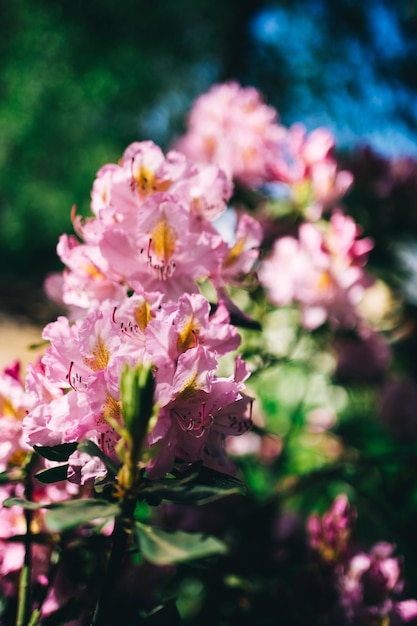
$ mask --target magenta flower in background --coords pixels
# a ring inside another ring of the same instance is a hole
[[[339,577],[340,599],[350,623],[354,624],[358,623],[373,624],[376,620],[399,619],[401,623],[407,623],[417,617],[417,599],[402,600],[401,596],[404,585],[400,558],[392,555],[396,547],[386,542],[381,542],[374,545],[369,553],[359,553],[352,557],[347,565],[345,573]]]
[[[336,498],[327,512],[321,518],[317,513],[313,514],[308,518],[307,525],[308,540],[311,548],[318,553],[321,559],[325,562],[334,566],[345,562],[352,548],[351,543],[352,537],[353,525],[356,519],[356,511],[350,505],[348,501],[347,496],[343,494]]]

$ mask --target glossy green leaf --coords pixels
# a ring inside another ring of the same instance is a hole
[[[60,462],[64,462],[68,460],[70,455],[77,449],[78,442],[72,442],[70,443],[59,444],[55,446],[34,446],[34,450],[41,456],[49,460]]]
[[[86,499],[66,501],[53,506],[45,507],[49,509],[45,517],[45,522],[48,529],[53,532],[62,532],[70,530],[89,522],[99,519],[107,520],[120,514],[120,509],[119,505],[102,500]]]
[[[37,510],[49,506],[41,503],[35,502],[30,501],[23,498],[13,497],[3,500],[2,506],[6,508],[10,508],[14,506],[19,506],[27,510]]]
[[[67,464],[62,465],[50,468],[40,471],[35,474],[35,478],[39,481],[44,484],[49,484],[62,481],[67,479],[67,472],[69,465]]]
[[[33,510],[46,509],[47,513],[45,517],[45,522],[48,529],[52,532],[63,532],[97,519],[109,519],[120,514],[120,508],[118,504],[108,502],[104,500],[87,499],[69,500],[47,504],[35,502],[16,497],[6,499],[2,504],[7,508],[14,506],[19,506],[27,510]]]
[[[135,529],[140,551],[146,559],[155,564],[162,565],[173,564],[206,557],[216,554],[224,554],[227,550],[225,544],[216,538],[204,536],[202,533],[189,533],[182,531],[169,532],[149,526],[137,521],[135,524]]]
[[[165,478],[158,481],[149,481],[148,485],[140,492],[144,497],[153,501],[163,500],[180,503],[194,503],[200,505],[234,494],[244,495],[246,492],[246,487],[242,482],[234,477],[206,468],[202,468],[198,473],[196,472],[182,476],[178,476],[171,478]]]

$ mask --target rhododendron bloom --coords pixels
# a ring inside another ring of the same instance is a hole
[[[232,284],[237,284],[246,278],[252,272],[259,257],[260,246],[263,238],[263,231],[260,223],[249,215],[245,213],[239,216],[237,221],[236,228],[230,243],[223,242],[221,250],[222,255],[221,266],[213,276],[212,274],[212,279],[215,285],[221,286],[227,283]]]
[[[166,157],[159,147],[149,141],[134,143],[127,147],[119,164],[109,164],[100,169],[93,186],[91,203],[94,216],[83,221],[73,213],[72,217],[74,228],[80,240],[64,235],[60,238],[57,251],[66,268],[61,276],[52,274],[46,281],[47,293],[55,300],[67,306],[73,318],[81,317],[83,311],[91,311],[107,298],[121,303],[129,289],[139,292],[143,288],[149,291],[161,291],[174,300],[182,293],[199,291],[195,280],[207,278],[219,263],[221,238],[210,222],[224,211],[232,190],[232,183],[215,164],[195,164],[179,152],[171,151]]]
[[[402,570],[399,558],[393,556],[394,546],[386,542],[381,542],[374,545],[369,553],[361,552],[352,557],[347,565],[346,572],[339,575],[340,600],[350,621],[354,623],[361,616],[378,617],[380,621],[385,617],[396,615],[405,623],[417,617],[417,602],[413,600],[397,600],[398,595],[402,592],[404,585],[402,578]]]
[[[194,213],[204,219],[212,219],[224,210],[226,203],[232,192],[231,184],[222,171],[215,165],[195,164],[179,152],[171,151],[165,157],[161,149],[150,141],[132,143],[126,148],[119,165],[107,165],[99,170],[92,192],[92,210],[101,219],[110,215],[118,221],[128,221],[138,210],[146,200],[152,196],[165,193],[181,202],[190,213]]]
[[[98,245],[86,244],[80,244],[75,237],[62,235],[57,246],[57,252],[63,262],[67,267],[63,274],[54,274],[48,277],[45,282],[45,288],[48,295],[54,301],[65,304],[75,316],[79,317],[86,310],[96,307],[106,299],[122,300],[126,294],[126,287],[120,283],[120,278],[110,271],[108,264],[101,253]]]
[[[92,434],[97,443],[112,430],[105,418],[106,411],[114,411],[119,399],[118,379],[124,360],[117,355],[122,339],[120,329],[112,320],[113,305],[108,305],[102,310],[97,311],[71,325],[66,318],[62,317],[45,328],[43,336],[51,342],[42,359],[43,374],[49,385],[55,385],[55,391],[50,398],[45,397],[41,372],[31,376],[31,394],[38,394],[38,402],[25,419],[24,424],[27,439],[30,445],[50,445],[82,440]],[[110,448],[114,448],[113,442]]]
[[[309,543],[312,549],[316,551],[325,562],[334,564],[345,560],[351,548],[350,544],[353,527],[353,523],[356,518],[356,511],[350,506],[346,496],[343,494],[336,498],[327,512],[320,518],[318,514],[314,514],[309,517],[307,524]]]
[[[366,288],[373,282],[363,269],[367,253],[373,247],[369,238],[358,239],[359,230],[353,219],[336,211],[332,216],[328,225],[316,225],[304,223],[300,226],[298,239],[288,236],[276,241],[272,253],[264,262],[259,271],[260,281],[265,287],[272,303],[276,305],[287,305],[291,303],[300,303],[303,325],[307,330],[316,328],[328,320],[334,327],[354,327],[360,319],[357,307]]]
[[[149,468],[151,474],[160,476],[171,469],[177,455],[188,462],[202,461],[211,429],[238,434],[247,430],[251,422],[246,410],[250,402],[242,399],[243,380],[248,376],[247,368],[239,361],[235,376],[221,380],[217,376],[218,357],[236,349],[240,340],[235,328],[230,325],[227,313],[221,306],[210,318],[210,304],[200,294],[183,294],[176,303],[164,301],[162,293],[148,293],[142,290],[120,304],[108,301],[82,319],[71,324],[63,315],[44,329],[43,337],[51,342],[38,368],[29,368],[28,390],[34,400],[34,406],[24,421],[26,439],[30,445],[48,446],[90,439],[118,463],[116,445],[120,437],[117,425],[123,426],[123,408],[120,393],[120,377],[125,364],[134,367],[139,363],[154,365],[155,389],[154,401],[159,408],[156,421],[148,440],[149,447],[157,446],[158,452],[153,455]],[[84,454],[75,451],[69,459],[71,480],[84,481],[107,473],[104,465],[98,459],[87,459]],[[223,410],[230,410],[233,417],[225,419]]]
[[[24,534],[26,526],[23,511],[20,507],[12,509],[3,508],[2,503],[13,494],[10,488],[1,486],[0,491],[0,577],[1,591],[7,595],[11,595],[16,592],[17,587],[16,580],[9,580],[8,575],[18,572],[22,568],[25,551],[23,543],[13,542],[6,541],[13,537]]]
[[[169,195],[153,195],[142,206],[129,230],[125,230],[122,224],[115,223],[112,227],[107,228],[100,242],[101,251],[111,267],[134,289],[144,288],[149,291],[161,291],[174,299],[185,291],[197,291],[196,279],[206,278],[215,267],[218,261],[218,249],[221,243],[221,238],[209,223],[195,218],[188,212],[186,208]]]
[[[241,341],[236,328],[228,323],[230,318],[220,317],[221,313],[220,309],[210,318],[210,304],[201,294],[183,294],[178,300],[176,304],[170,303],[163,306],[157,317],[150,321],[147,331],[147,344],[148,350],[153,356],[153,362],[158,365],[171,361],[177,363],[180,354],[191,348],[201,345],[217,355],[223,355],[236,349]]]
[[[274,162],[270,166],[270,180],[280,181],[287,184],[289,189],[289,195],[296,206],[301,209],[306,219],[314,221],[320,218],[323,211],[333,205],[346,193],[353,181],[353,175],[349,172],[338,168],[337,163],[332,154],[335,143],[334,137],[327,128],[316,128],[309,135],[302,124],[296,123],[287,130],[276,154]]]
[[[16,485],[0,486],[0,591],[9,596],[18,594],[20,572],[24,564],[25,554],[24,536],[26,532],[26,522],[23,508],[16,506],[9,508],[3,506],[4,501],[11,497],[20,497],[24,495],[23,484],[14,484]],[[70,485],[67,481],[52,485],[43,485],[35,479],[32,484],[32,498],[34,502],[41,502],[45,504],[66,500],[70,497],[78,494],[78,487]],[[36,538],[32,545],[31,554],[31,575],[32,581],[44,586],[48,585],[48,575],[50,566],[51,546],[43,540],[37,541]],[[45,531],[43,510],[38,510],[33,514],[32,523],[32,532],[34,537]]]
[[[0,375],[0,471],[4,471],[10,463],[21,463],[23,454],[31,450],[23,440],[22,429],[22,421],[26,413],[32,406],[31,398],[26,394],[20,376],[20,363],[16,362],[4,370]]]
[[[226,459],[224,443],[226,435],[238,435],[247,432],[251,425],[251,410],[252,400],[241,393],[244,378],[248,375],[248,371],[241,362],[237,360],[235,376],[228,378],[217,378],[214,373],[216,361],[204,347],[198,346],[182,354],[178,360],[178,366],[173,377],[157,385],[157,398],[163,406],[154,430],[149,435],[150,446],[156,445],[157,450],[147,468],[148,474],[152,479],[163,476],[173,464],[176,456],[187,462],[203,460],[205,464],[216,469],[224,468],[231,469]],[[165,377],[165,372],[158,371],[158,376]]]
[[[298,122],[287,129],[277,123],[277,111],[263,103],[260,94],[253,88],[243,88],[234,82],[215,86],[196,100],[189,116],[187,133],[177,142],[177,147],[188,156],[197,160],[219,164],[229,176],[251,187],[259,187],[266,183],[280,182],[288,185],[288,196],[308,220],[318,220],[324,209],[328,209],[344,195],[353,182],[353,177],[350,172],[339,169],[332,153],[335,143],[333,135],[325,128],[319,128],[308,134],[304,126]]]
[[[249,186],[260,186],[269,174],[267,165],[285,133],[284,129],[277,123],[277,111],[263,102],[258,91],[251,87],[242,88],[235,81],[215,86],[196,100],[189,116],[187,133],[177,142],[177,148],[190,158],[200,161],[216,163],[230,176]]]

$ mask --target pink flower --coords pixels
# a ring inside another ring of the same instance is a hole
[[[330,508],[322,517],[315,513],[308,518],[307,527],[308,536],[310,547],[319,554],[322,560],[333,565],[344,561],[351,549],[350,541],[356,514],[355,510],[350,506],[346,495],[342,494],[335,499]]]
[[[106,299],[119,300],[123,299],[126,293],[126,287],[121,284],[120,278],[110,271],[108,264],[102,255],[97,244],[80,244],[75,237],[69,237],[62,234],[57,247],[57,251],[62,261],[66,264],[67,268],[62,275],[52,274],[45,280],[45,288],[48,295],[51,299],[66,306],[71,312],[73,317],[80,317],[85,310],[93,309]]]
[[[333,327],[354,327],[360,319],[357,308],[366,287],[370,286],[371,279],[363,270],[367,253],[373,247],[370,239],[358,239],[359,229],[351,218],[339,212],[334,212],[328,225],[324,225],[304,223],[300,226],[298,239],[288,236],[276,241],[272,253],[264,262],[259,271],[260,281],[265,287],[272,303],[276,305],[286,305],[298,302],[301,308],[303,327],[312,330],[328,320]]]
[[[174,376],[158,369],[157,380],[157,399],[162,407],[155,427],[149,436],[149,445],[157,450],[147,467],[148,477],[155,478],[163,476],[173,465],[176,456],[186,462],[192,463],[202,460],[210,467],[232,469],[226,458],[224,442],[226,435],[238,435],[248,431],[251,425],[251,408],[252,400],[241,393],[244,378],[248,375],[246,367],[238,359],[234,378],[216,378],[214,371],[217,365],[216,360],[204,347],[198,346],[180,355]]]
[[[264,104],[258,91],[251,87],[243,88],[234,81],[220,85],[216,85],[196,100],[188,119],[188,131],[177,144],[177,148],[189,157],[196,160],[218,164],[230,178],[234,178],[249,186],[260,186],[268,175],[267,165],[271,159],[271,155],[276,149],[284,134],[284,130],[277,122],[277,112],[271,107]]]
[[[231,184],[222,171],[215,165],[195,164],[179,152],[171,151],[165,156],[160,148],[151,141],[131,143],[126,149],[119,165],[107,165],[100,169],[93,187],[92,198],[92,209],[102,222],[109,222],[111,215],[117,222],[129,221],[146,200],[156,194],[167,194],[174,197],[184,205],[189,212],[204,219],[212,219],[223,211],[232,192]]]
[[[5,499],[11,497],[22,497],[23,490],[19,484],[15,487],[0,487],[0,592],[8,596],[17,596],[19,587],[19,576],[24,563],[25,551],[23,536],[26,531],[26,522],[22,507],[15,506],[8,508],[2,506]],[[47,575],[49,568],[51,547],[45,543],[35,541],[32,546],[32,566],[31,571],[32,583],[36,582],[44,586],[47,581]],[[36,512],[36,521],[38,526],[42,527],[43,520],[41,512]],[[23,538],[19,542],[19,537]]]
[[[417,617],[417,600],[397,600],[404,587],[404,582],[401,577],[402,573],[400,559],[393,556],[394,546],[386,542],[381,542],[374,545],[369,553],[358,553],[349,561],[345,572],[339,575],[340,600],[349,619],[353,623],[360,618],[368,620],[376,617],[380,619],[395,615],[405,623]]]
[[[212,279],[215,284],[220,287],[225,284],[233,284],[237,285],[243,281],[253,272],[255,265],[259,258],[259,252],[263,237],[263,231],[259,222],[247,214],[241,214],[238,219],[235,232],[230,243],[223,242],[221,250],[221,264],[218,270],[212,275]]]
[[[73,227],[79,238],[63,235],[58,243],[57,252],[66,267],[61,277],[55,274],[46,279],[45,287],[51,298],[67,306],[72,318],[78,318],[108,299],[121,303],[129,288],[134,290],[161,291],[174,299],[184,292],[198,291],[196,280],[207,278],[219,263],[221,238],[210,222],[224,211],[232,190],[232,183],[215,164],[194,163],[178,152],[172,151],[165,156],[159,147],[149,141],[133,143],[127,147],[119,164],[108,164],[101,168],[93,185],[92,196],[93,217],[83,221],[72,212]]]
[[[118,407],[119,395],[118,381],[121,369],[126,359],[119,356],[118,351],[123,338],[118,327],[113,321],[112,316],[114,307],[110,303],[102,309],[89,314],[84,321],[79,320],[71,326],[66,318],[62,317],[45,327],[43,336],[52,342],[43,356],[41,369],[29,371],[28,388],[37,399],[32,410],[23,421],[26,439],[30,445],[54,445],[60,443],[79,441],[90,436],[97,442],[111,429],[104,417],[106,411],[113,412],[116,418],[121,411]]]
[[[25,439],[31,445],[51,445],[88,439],[94,442],[118,464],[116,445],[120,436],[116,424],[122,425],[123,410],[119,382],[124,365],[150,364],[154,365],[155,387],[154,402],[159,408],[156,424],[148,438],[148,447],[157,449],[149,465],[150,475],[159,477],[171,469],[177,456],[188,462],[204,461],[212,447],[220,459],[225,456],[223,442],[214,441],[211,431],[221,433],[220,440],[227,434],[241,434],[250,427],[250,401],[242,393],[248,372],[246,365],[238,359],[234,376],[220,379],[216,373],[219,357],[236,349],[240,340],[235,328],[230,325],[227,311],[220,305],[214,315],[210,316],[210,304],[199,294],[183,294],[176,303],[164,301],[161,293],[147,293],[143,290],[121,303],[106,302],[98,309],[71,324],[65,316],[46,326],[42,337],[51,341],[39,366],[29,368],[27,388],[33,402],[32,409],[24,419]],[[106,473],[103,463],[76,452],[70,458],[70,479],[81,483]]]
[[[130,356],[133,362],[139,362],[146,361],[148,357],[145,346],[147,334],[149,334],[148,324],[154,320],[156,316],[160,314],[164,297],[162,293],[158,292],[146,292],[142,289],[138,288],[137,292],[130,297],[125,299],[119,306],[115,306],[112,315],[112,321],[119,329],[122,337],[122,341],[118,350],[118,354],[123,355]]]
[[[4,370],[0,375],[0,471],[4,471],[10,463],[20,463],[25,452],[28,452],[30,449],[23,440],[22,425],[22,421],[27,411],[31,408],[32,404],[30,397],[25,392],[22,381],[20,379],[20,364],[16,362]]]
[[[154,194],[145,201],[130,228],[126,230],[123,224],[115,223],[113,227],[106,229],[100,242],[101,252],[111,267],[134,289],[144,288],[148,291],[161,291],[173,300],[185,291],[190,292],[197,291],[196,280],[207,277],[218,263],[218,249],[221,243],[221,238],[207,221],[196,220],[185,207],[173,197],[168,195]]]
[[[20,507],[6,508],[2,506],[3,501],[14,494],[10,488],[1,486],[0,489],[0,581],[0,589],[2,593],[9,596],[17,593],[18,582],[18,578],[15,574],[20,571],[23,565],[25,551],[23,543],[13,542],[9,542],[8,539],[25,533],[26,526],[23,511]]]
[[[394,609],[394,613],[397,613],[402,621],[406,623],[417,618],[417,600],[411,599],[407,600],[401,601],[395,603]]]
[[[270,166],[270,180],[280,181],[288,185],[289,195],[292,201],[308,220],[315,221],[321,217],[323,210],[329,209],[346,193],[353,181],[353,176],[349,171],[339,170],[332,153],[335,144],[334,137],[326,128],[317,128],[308,135],[305,128],[301,123],[296,123],[288,129],[275,155],[275,159]]]
[[[163,305],[157,317],[151,320],[147,328],[146,341],[148,352],[152,354],[153,362],[159,366],[169,361],[176,363],[180,355],[187,350],[199,346],[204,346],[211,352],[219,356],[223,355],[236,349],[240,342],[240,338],[235,327],[229,324],[229,317],[221,317],[221,309],[218,309],[214,315],[210,316],[210,304],[201,294],[183,294],[178,300],[176,304],[170,303]]]

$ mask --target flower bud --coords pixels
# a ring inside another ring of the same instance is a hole
[[[155,385],[151,365],[138,364],[136,367],[130,367],[126,365],[122,372],[120,382],[122,406],[122,410],[124,421],[124,426],[130,440],[129,442],[133,459],[137,460],[143,440],[147,433],[150,422],[155,413],[154,398],[154,389]]]

